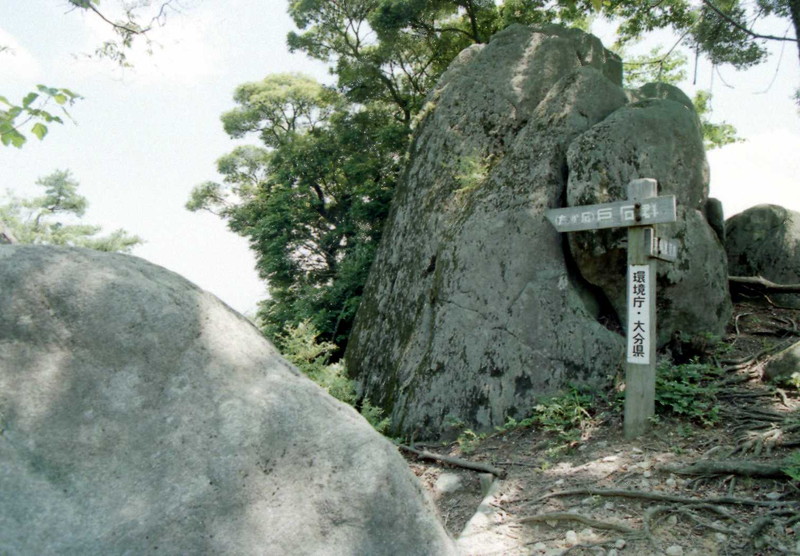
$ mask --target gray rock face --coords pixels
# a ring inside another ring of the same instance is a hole
[[[2,246],[0,254],[0,553],[7,554],[328,554],[450,554],[454,549],[416,481],[393,446],[370,428],[352,409],[334,400],[288,365],[247,321],[177,275],[133,257],[62,248]]]
[[[680,99],[674,88],[645,86],[635,93],[640,97],[650,92],[665,97],[640,101],[621,108],[572,142],[568,154],[568,172],[567,199],[569,205],[582,205],[607,202],[626,198],[625,185],[634,178],[650,177],[659,181],[659,195],[674,194],[678,201],[678,222],[658,225],[658,235],[677,240],[679,251],[676,263],[658,263],[658,289],[657,293],[659,345],[664,345],[676,331],[689,336],[703,333],[722,334],[730,318],[732,309],[727,284],[727,266],[723,245],[705,217],[708,201],[708,169],[697,117],[689,105],[672,99]],[[570,248],[582,275],[591,283],[601,288],[623,322],[626,315],[626,231],[618,229],[570,234]]]
[[[692,234],[684,246],[696,246],[699,254],[681,260],[669,276],[673,287],[690,290],[724,265],[724,254],[703,217],[708,178],[695,115],[679,101],[686,96],[672,87],[654,86],[632,93],[623,91],[619,58],[602,47],[597,37],[555,26],[538,29],[516,26],[502,31],[486,46],[467,49],[443,76],[430,98],[416,134],[406,175],[398,188],[379,252],[366,287],[346,356],[349,371],[359,384],[362,394],[390,411],[395,431],[422,437],[447,433],[448,422],[460,422],[481,431],[529,413],[538,397],[559,391],[570,382],[597,384],[623,364],[623,338],[603,324],[617,319],[606,298],[614,300],[624,292],[624,269],[605,293],[581,276],[564,237],[543,217],[546,210],[566,204],[569,181],[570,202],[613,200],[632,178],[653,177],[678,194],[683,207],[675,233]],[[671,326],[694,327],[699,309],[675,295]],[[712,299],[722,307],[705,328],[725,319],[726,284]],[[619,251],[597,242],[607,273]],[[715,270],[705,272],[690,268],[701,258]],[[595,144],[613,137],[620,145]],[[630,104],[636,97],[658,97]],[[615,153],[623,160],[610,163]]]
[[[736,276],[761,276],[777,283],[792,284],[800,282],[800,213],[774,205],[760,205],[733,216],[726,221],[726,250],[728,258],[730,274]],[[778,303],[800,309],[800,294],[777,294],[769,296]]]
[[[557,391],[569,381],[596,381],[618,367],[623,349],[622,338],[597,322],[598,309],[584,282],[568,268],[562,239],[542,215],[546,209],[557,205],[565,187],[565,153],[571,140],[627,102],[619,83],[619,59],[603,49],[596,37],[555,27],[540,33],[519,25],[501,32],[484,49],[471,49],[470,60],[448,71],[431,97],[436,106],[419,128],[405,179],[396,194],[392,213],[364,295],[347,354],[348,367],[370,399],[390,409],[395,428],[418,437],[445,433],[448,421],[460,421],[484,430],[530,410],[536,395]]]
[[[764,379],[770,381],[785,381],[795,377],[800,377],[800,343],[796,343],[773,356],[766,362],[763,373]]]

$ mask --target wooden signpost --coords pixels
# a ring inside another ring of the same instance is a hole
[[[656,342],[656,308],[655,301],[656,259],[675,261],[677,257],[677,246],[674,241],[656,237],[654,224],[677,221],[675,196],[657,196],[657,182],[653,179],[638,179],[630,182],[627,187],[628,200],[610,203],[553,209],[546,212],[546,216],[559,232],[580,231],[619,227],[628,227],[627,328],[626,373],[624,429],[626,438],[633,438],[645,432],[655,408]]]

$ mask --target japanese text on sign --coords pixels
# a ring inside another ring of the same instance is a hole
[[[646,365],[650,363],[650,344],[652,334],[650,308],[650,267],[646,265],[629,265],[628,284],[628,321],[627,344],[627,362]]]
[[[676,221],[675,196],[662,196],[639,201],[626,200],[602,204],[559,208],[546,211],[546,216],[551,221],[558,231],[564,232],[645,225]]]
[[[635,204],[628,204],[623,206],[618,207],[618,211],[617,219],[614,218],[614,208],[608,207],[591,210],[584,210],[579,213],[575,213],[568,215],[559,215],[555,217],[555,224],[558,226],[570,224],[582,224],[622,222],[636,222]],[[641,205],[641,218],[649,221],[659,216],[658,206],[654,203],[646,203]]]

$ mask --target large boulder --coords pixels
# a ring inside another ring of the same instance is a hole
[[[599,322],[600,310],[586,283],[574,272],[564,254],[564,240],[543,216],[545,210],[560,204],[566,182],[565,157],[569,142],[627,102],[621,84],[620,60],[591,35],[552,26],[541,31],[516,25],[498,34],[483,48],[473,47],[442,79],[430,99],[436,105],[419,127],[404,180],[398,188],[382,243],[367,284],[346,355],[349,371],[358,380],[363,394],[390,411],[396,431],[421,437],[442,434],[453,421],[484,430],[531,411],[536,396],[557,391],[570,381],[596,383],[618,368],[623,351],[622,338]]]
[[[629,93],[632,98],[641,99],[618,110],[571,143],[568,155],[567,201],[569,205],[585,205],[626,199],[625,185],[631,180],[643,177],[655,178],[659,185],[658,195],[673,195],[677,198],[677,222],[657,225],[658,236],[675,239],[678,245],[678,260],[674,262],[658,262],[657,300],[659,345],[663,345],[677,333],[689,338],[703,334],[722,335],[733,311],[728,290],[726,255],[718,233],[707,221],[706,214],[717,205],[708,199],[708,169],[699,122],[689,100],[676,88],[663,84],[659,87],[647,86]],[[602,290],[624,323],[626,315],[626,231],[621,228],[601,231],[570,234],[571,252],[583,277]]]
[[[633,93],[622,90],[621,60],[591,35],[557,26],[538,28],[513,26],[496,35],[488,45],[470,47],[453,63],[430,96],[414,138],[406,173],[400,183],[346,352],[347,365],[362,394],[390,411],[396,432],[422,437],[446,434],[449,422],[484,430],[529,413],[539,396],[556,393],[570,382],[595,385],[617,370],[623,361],[624,344],[620,333],[617,297],[624,291],[624,269],[607,267],[621,275],[609,290],[602,281],[583,278],[569,250],[567,238],[548,223],[544,212],[567,203],[567,183],[593,185],[594,177],[582,170],[582,159],[605,165],[615,148],[589,144],[590,134],[612,117],[630,134],[618,154],[632,160],[629,167],[617,164],[606,183],[618,195],[632,177],[656,177],[685,204],[674,233],[692,234],[683,247],[697,249],[698,255],[684,256],[669,276],[682,291],[691,290],[725,263],[722,249],[703,217],[708,175],[692,104],[679,90],[656,84]],[[726,316],[727,287],[715,281],[705,292],[717,287],[706,304],[696,306],[675,296],[669,326],[696,330],[695,322],[713,304],[713,316],[700,324],[714,331]],[[639,159],[624,148],[638,148],[644,131],[655,138]],[[598,244],[600,258],[617,254],[608,245]],[[678,149],[681,139],[691,139],[691,151]],[[701,261],[714,267],[706,272],[691,267]],[[609,199],[613,196],[593,193],[580,199]],[[655,137],[678,133],[672,142]],[[678,116],[680,123],[665,121]]]
[[[455,552],[416,480],[392,445],[378,434],[352,409],[334,400],[284,361],[252,325],[214,298],[173,273],[133,257],[62,248],[2,246],[0,252],[0,554],[446,554]]]
[[[733,216],[726,221],[726,248],[730,274],[734,276],[760,276],[777,283],[788,284],[800,283],[800,213],[775,205],[759,205]],[[777,294],[772,297],[777,303],[800,309],[800,294]]]

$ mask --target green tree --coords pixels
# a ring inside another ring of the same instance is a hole
[[[655,47],[648,55],[628,58],[624,65],[626,69],[625,76],[625,86],[631,88],[636,88],[651,82],[660,82],[675,85],[686,79],[687,58],[685,54],[674,49],[668,52],[664,53],[661,47]],[[712,94],[708,91],[698,90],[692,100],[694,107],[700,120],[706,151],[742,140],[737,136],[735,127],[725,122],[713,122],[710,118],[712,112],[711,103]]]
[[[28,199],[15,198],[9,194],[6,202],[0,206],[0,221],[19,243],[76,246],[111,252],[129,252],[136,245],[143,242],[140,238],[120,229],[104,236],[99,236],[102,227],[80,223],[79,219],[83,216],[88,205],[87,199],[77,193],[79,185],[68,170],[58,170],[45,177],[37,180],[36,184],[44,189],[44,195]]]
[[[800,59],[800,2],[796,0],[758,0],[748,3],[737,0],[702,0],[696,3],[685,0],[665,0],[653,3],[647,0],[605,0],[602,5],[605,14],[621,22],[619,29],[620,37],[623,42],[637,39],[656,29],[671,29],[696,52],[704,55],[714,64],[730,64],[737,69],[747,69],[766,60],[768,53],[765,44],[771,41],[792,43],[797,49],[797,54]],[[760,23],[770,16],[786,20],[787,32],[784,36],[768,34],[759,30]]]
[[[256,255],[258,272],[270,285],[270,298],[262,303],[258,314],[267,335],[279,344],[287,329],[308,320],[320,334],[321,340],[334,342],[344,348],[380,234],[407,141],[408,127],[392,118],[392,110],[381,104],[350,106],[340,94],[300,75],[274,75],[256,83],[243,84],[233,95],[238,107],[222,116],[224,129],[234,138],[256,133],[264,147],[241,146],[217,160],[217,170],[223,177],[222,182],[207,182],[195,188],[186,207],[190,210],[208,210],[226,219],[232,230],[248,238]]]
[[[109,9],[107,4],[101,5],[100,0],[68,0],[69,4],[75,9],[92,14],[114,30],[115,39],[105,41],[96,48],[94,53],[96,57],[109,59],[124,67],[131,66],[127,58],[127,54],[137,38],[143,40],[148,48],[152,45],[148,33],[156,26],[161,26],[165,24],[168,14],[171,10],[177,11],[175,0],[137,0],[133,1],[125,0],[118,0],[116,8]],[[116,15],[109,15],[112,10]]]
[[[292,0],[289,5],[289,12],[301,33],[291,32],[287,38],[290,49],[304,52],[313,58],[331,63],[338,80],[338,87],[349,101],[359,103],[381,102],[395,108],[395,118],[409,126],[414,114],[418,112],[428,91],[458,53],[471,44],[487,42],[494,33],[513,23],[534,23],[557,22],[574,24],[585,22],[591,3],[568,0],[545,2],[529,0],[509,0],[499,5],[493,0],[344,0],[333,2],[326,0]]]

